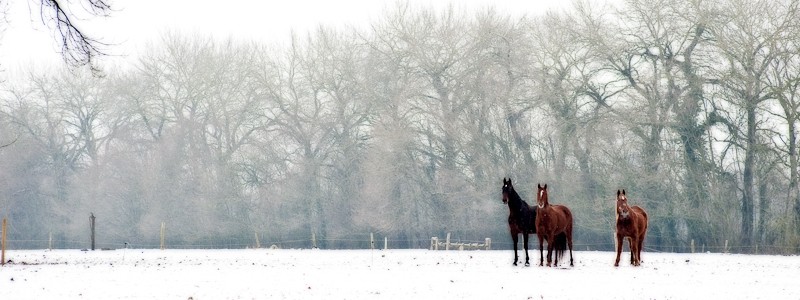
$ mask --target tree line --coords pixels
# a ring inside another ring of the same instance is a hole
[[[571,9],[516,17],[488,9],[468,11],[451,7],[439,10],[400,4],[367,28],[335,29],[322,27],[279,44],[214,39],[208,36],[168,33],[150,46],[133,65],[107,68],[102,79],[80,70],[46,69],[15,73],[3,82],[0,144],[14,142],[0,150],[0,212],[11,220],[10,240],[44,240],[52,233],[63,248],[86,238],[86,219],[92,211],[98,218],[98,241],[157,246],[161,222],[167,223],[170,245],[222,245],[227,238],[250,240],[255,232],[263,243],[299,240],[307,247],[313,234],[322,248],[354,248],[351,236],[373,232],[394,238],[395,247],[427,247],[431,236],[443,236],[448,232],[465,239],[493,238],[493,245],[510,247],[506,219],[509,212],[500,199],[501,178],[512,177],[524,200],[532,204],[536,183],[548,183],[552,202],[569,206],[575,215],[575,245],[612,250],[614,191],[625,187],[633,204],[643,206],[651,217],[646,247],[668,251],[687,251],[691,242],[713,249],[730,241],[734,251],[796,253],[800,250],[800,192],[798,188],[797,135],[800,76],[800,19],[797,0],[761,1],[662,1],[628,0],[617,6],[576,1]]]

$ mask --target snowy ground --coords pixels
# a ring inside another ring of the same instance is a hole
[[[16,250],[6,252],[6,259],[13,262],[0,268],[0,299],[346,299],[800,299],[800,256],[643,253],[643,266],[636,268],[626,263],[617,268],[613,267],[614,252],[575,252],[575,268],[512,267],[512,251],[346,250],[128,250],[83,252],[78,250]],[[538,263],[538,251],[530,253]]]

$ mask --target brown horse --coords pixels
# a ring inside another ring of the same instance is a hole
[[[572,252],[573,244],[572,236],[573,222],[573,218],[571,212],[566,206],[560,205],[550,205],[548,200],[547,183],[543,187],[538,184],[536,217],[535,221],[537,234],[540,246],[540,266],[543,266],[544,257],[543,252],[543,241],[546,240],[548,245],[547,266],[551,267],[552,253],[555,248],[556,255],[553,266],[557,266],[559,258],[563,257],[564,251],[569,247],[570,257],[570,266],[573,266],[573,256]]]
[[[628,204],[625,190],[617,190],[616,207],[616,248],[617,252],[616,259],[614,266],[619,266],[620,257],[623,246],[624,240],[627,236],[629,239],[629,244],[631,255],[631,264],[635,266],[639,266],[641,262],[641,252],[647,229],[648,223],[648,217],[646,212],[639,206],[629,206]]]
[[[518,258],[518,235],[523,234],[524,247],[526,258],[525,265],[529,266],[528,246],[529,234],[536,233],[534,225],[536,216],[535,208],[527,204],[514,189],[510,178],[508,179],[504,178],[502,189],[502,200],[504,204],[508,204],[509,212],[508,223],[514,246],[514,260],[513,265],[517,266]]]

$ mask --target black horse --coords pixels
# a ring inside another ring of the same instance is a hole
[[[522,232],[526,258],[525,265],[529,266],[528,246],[529,234],[536,234],[535,224],[536,216],[536,208],[527,204],[514,189],[510,178],[504,178],[502,189],[502,200],[504,204],[508,204],[510,213],[508,219],[509,229],[512,237],[514,248],[514,260],[513,265],[517,266],[518,258],[518,245],[518,235]]]

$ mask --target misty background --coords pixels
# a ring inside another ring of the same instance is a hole
[[[55,248],[88,248],[90,212],[97,217],[97,247],[158,247],[162,221],[169,248],[239,248],[274,244],[283,248],[312,246],[312,234],[322,249],[369,248],[369,234],[388,238],[390,248],[427,248],[431,237],[452,234],[454,240],[480,241],[489,236],[495,249],[512,247],[507,225],[508,209],[501,200],[502,177],[511,177],[524,200],[532,204],[536,183],[548,183],[551,203],[567,205],[574,213],[576,249],[610,250],[613,246],[615,191],[625,188],[632,204],[646,208],[650,219],[645,251],[688,251],[693,240],[698,250],[721,251],[728,240],[730,251],[746,253],[800,253],[800,192],[798,188],[797,133],[800,99],[800,7],[798,0],[758,1],[668,1],[628,0],[615,4],[576,2],[570,8],[520,16],[491,9],[436,8],[399,3],[364,27],[321,26],[309,32],[292,32],[284,43],[270,43],[169,31],[154,39],[131,66],[106,65],[100,78],[88,70],[55,66],[6,72],[0,95],[0,145],[0,186],[0,215],[9,219],[9,248],[46,248],[51,234]]]

